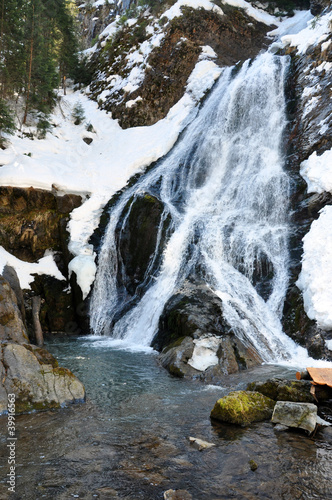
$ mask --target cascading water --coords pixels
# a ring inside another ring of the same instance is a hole
[[[269,362],[288,358],[295,352],[295,344],[282,331],[280,318],[288,280],[288,258],[287,243],[288,233],[287,212],[289,189],[289,180],[283,168],[282,141],[286,122],[285,113],[284,80],[288,62],[287,58],[265,53],[252,62],[246,61],[240,69],[228,68],[224,70],[214,90],[204,104],[197,117],[188,128],[170,154],[125,192],[112,210],[99,258],[99,265],[91,305],[91,325],[94,333],[107,335],[148,347],[156,333],[160,316],[167,301],[191,273],[197,273],[223,302],[223,315],[238,337],[254,346],[264,361]],[[125,299],[118,289],[119,258],[116,243],[116,230],[121,222],[125,224],[124,209],[143,193],[157,193],[164,206],[155,252],[145,276],[145,292],[121,317]],[[257,281],[262,264],[269,275],[268,290],[260,291]],[[171,218],[165,247],[161,248],[163,226]]]

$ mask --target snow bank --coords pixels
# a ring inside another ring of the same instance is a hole
[[[316,152],[312,153],[309,158],[301,163],[300,173],[307,183],[308,187],[308,193],[313,193],[332,192],[332,149],[324,152],[321,156],[317,156]]]
[[[328,330],[332,329],[332,289],[331,285],[332,281],[332,206],[326,206],[321,210],[319,219],[313,222],[309,231],[303,240],[303,250],[302,269],[298,280],[296,284],[303,293],[304,307],[309,318],[317,321],[318,327],[324,330]]]
[[[15,269],[19,279],[21,288],[24,289],[29,289],[31,284],[34,280],[33,274],[47,274],[61,280],[65,280],[64,276],[60,272],[55,263],[52,252],[48,253],[36,263],[25,262],[15,257],[9,253],[2,247],[0,245],[0,275],[7,264]]]
[[[263,23],[267,25],[278,25],[281,23],[277,21],[277,18],[271,15],[264,11],[254,7],[248,2],[244,0],[222,0],[222,3],[241,8],[245,10],[248,15],[258,21]]]
[[[332,18],[332,12],[330,12],[319,18],[315,18],[308,21],[307,26],[298,33],[294,34],[288,34],[280,38],[282,42],[285,46],[297,47],[298,53],[303,55],[311,45],[316,45],[326,39],[330,33],[330,29],[329,24]]]

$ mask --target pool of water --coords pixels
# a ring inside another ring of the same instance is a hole
[[[8,471],[6,440],[6,417],[0,419],[1,474],[0,497],[26,500],[85,498],[147,500],[162,499],[164,491],[170,489],[185,489],[197,500],[256,499],[332,499],[330,480],[332,472],[332,434],[329,429],[318,432],[313,439],[300,432],[276,432],[270,422],[257,423],[245,428],[211,423],[209,416],[215,401],[232,389],[244,388],[248,382],[275,376],[294,377],[294,370],[273,366],[265,366],[227,378],[223,387],[206,386],[197,382],[175,379],[159,366],[155,354],[117,349],[108,345],[80,338],[75,340],[58,339],[48,343],[47,348],[58,358],[60,365],[68,367],[84,382],[87,393],[87,403],[57,410],[17,416],[17,485],[15,494],[8,493],[5,479]],[[190,444],[189,436],[201,438],[216,445],[209,450],[199,451]],[[249,460],[254,460],[258,467],[252,472]]]

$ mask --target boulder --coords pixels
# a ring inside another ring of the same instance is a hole
[[[15,394],[15,412],[19,413],[34,410],[38,410],[59,407],[70,402],[83,401],[85,397],[85,390],[83,385],[68,369],[60,368],[55,358],[47,351],[30,344],[17,303],[16,296],[6,280],[0,276],[0,414],[7,410],[8,394]]]
[[[275,402],[271,399],[257,392],[245,391],[234,391],[217,401],[211,413],[211,418],[224,422],[240,425],[247,425],[253,422],[265,420],[271,418]]]
[[[197,280],[186,280],[182,287],[170,299],[165,306],[159,322],[159,329],[151,344],[154,348],[162,351],[160,358],[161,364],[173,374],[178,370],[178,376],[197,377],[210,383],[215,383],[222,380],[226,375],[261,364],[262,360],[254,349],[240,341],[234,334],[223,317],[223,305],[221,300],[203,283]]]
[[[80,401],[84,401],[85,397],[85,392],[83,384],[67,369],[58,367],[56,360],[45,350],[29,345],[22,345],[9,343],[5,343],[1,346],[0,371],[5,374],[2,378],[2,385],[0,393],[0,413],[4,412],[7,408],[7,394],[15,394],[15,412],[19,413],[34,410],[57,408],[68,403]]]
[[[256,391],[276,401],[287,401],[313,403],[314,402],[314,398],[310,392],[311,386],[311,382],[308,380],[286,380],[274,378],[275,379],[270,379],[264,382],[252,382],[247,387],[247,391]]]
[[[272,422],[295,428],[301,428],[311,433],[315,430],[317,422],[317,406],[310,403],[306,403],[284,402],[280,401],[276,403],[272,417]]]

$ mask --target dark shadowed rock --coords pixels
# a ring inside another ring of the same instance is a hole
[[[222,302],[204,283],[187,280],[182,287],[166,304],[159,322],[159,329],[152,343],[153,347],[162,352],[160,358],[162,365],[174,375],[185,377],[195,377],[210,382],[216,382],[222,379],[225,375],[260,364],[261,359],[255,350],[238,339],[223,318],[222,312],[223,308]]]
[[[252,382],[247,386],[247,390],[259,392],[268,397],[276,401],[306,402],[310,403],[314,403],[314,398],[310,392],[312,383],[308,380],[293,380],[271,379],[264,382]]]

